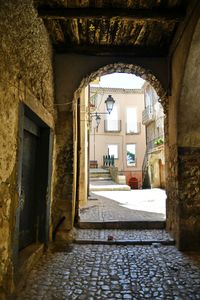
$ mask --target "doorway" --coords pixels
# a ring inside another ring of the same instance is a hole
[[[37,228],[37,205],[38,207],[36,196],[37,184],[36,186],[37,172],[37,164],[39,152],[40,129],[36,124],[26,117],[24,119],[23,146],[22,169],[22,183],[21,187],[20,208],[19,236],[19,250],[24,248],[30,244],[36,242]]]
[[[23,105],[21,115],[20,137],[21,143],[20,142],[19,173],[18,181],[19,183],[19,208],[17,218],[16,235],[18,236],[15,248],[16,253],[35,243],[48,243],[49,229],[50,203],[51,187],[52,152],[52,145],[53,138],[52,131],[35,113],[30,110],[27,106]]]

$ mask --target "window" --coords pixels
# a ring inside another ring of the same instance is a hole
[[[138,132],[137,119],[137,111],[135,107],[129,107],[126,112],[127,114],[127,133],[136,133]]]
[[[116,144],[109,144],[108,147],[108,154],[110,155],[114,155],[114,158],[117,159],[118,159],[118,145]]]
[[[152,100],[151,91],[148,90],[145,95],[145,106],[147,110],[148,108],[148,112],[151,113],[153,112],[153,105]]]
[[[107,131],[119,131],[118,113],[118,109],[116,105],[113,108],[113,109],[110,114],[107,115],[107,122],[106,127]]]
[[[134,144],[127,144],[126,147],[126,154],[127,166],[135,166],[136,164],[136,145]]]

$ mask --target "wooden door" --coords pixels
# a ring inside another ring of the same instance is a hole
[[[21,249],[36,241],[37,221],[37,209],[36,188],[37,166],[38,147],[39,139],[39,129],[33,122],[28,119],[25,119],[25,123],[23,137],[23,147],[22,170],[22,184],[20,200],[20,212],[19,235],[19,249]]]

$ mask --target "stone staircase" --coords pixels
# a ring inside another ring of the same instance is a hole
[[[90,177],[89,175],[90,179],[90,182],[99,181],[112,181],[112,180],[109,170],[105,169],[95,168],[91,168],[90,171]]]
[[[130,189],[130,187],[128,185],[124,184],[118,184],[112,180],[110,173],[108,169],[96,168],[91,168],[89,173],[90,181],[90,191],[129,191]]]

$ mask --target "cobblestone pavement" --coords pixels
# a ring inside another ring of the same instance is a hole
[[[78,229],[76,235],[76,239],[79,240],[108,240],[109,235],[110,236],[115,240],[122,240],[120,241],[127,240],[148,241],[154,240],[158,241],[158,242],[163,240],[168,241],[173,240],[168,233],[164,230],[135,230],[129,229],[131,230],[115,229],[84,229]]]
[[[200,256],[197,257],[181,253],[173,246],[121,246],[99,245],[73,245],[70,251],[62,252],[50,252],[43,256],[43,257],[28,276],[25,289],[19,293],[16,299],[21,300],[66,300],[78,299],[81,300],[100,300],[104,299],[108,300],[127,299],[159,299],[190,300],[200,299]]]
[[[141,190],[105,192],[99,192],[91,193],[91,196],[87,206],[80,209],[80,221],[87,222],[96,222],[119,221],[165,221],[165,191],[158,189],[154,189],[152,190]]]

